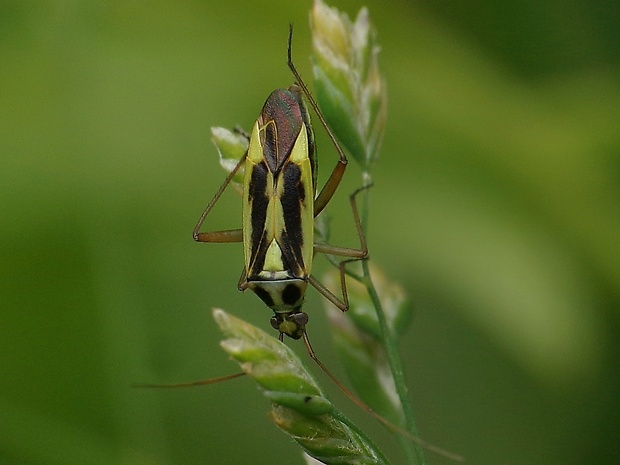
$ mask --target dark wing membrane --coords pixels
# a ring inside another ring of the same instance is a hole
[[[304,120],[305,108],[300,106],[301,97],[288,90],[279,89],[272,92],[265,103],[259,119],[259,126],[265,127],[261,134],[261,143],[263,147],[264,155],[271,171],[275,175],[279,172],[285,163],[296,140]]]

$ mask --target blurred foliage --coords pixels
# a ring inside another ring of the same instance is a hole
[[[0,346],[0,464],[221,464],[290,462],[297,448],[265,420],[262,396],[244,379],[202,389],[156,392],[129,388],[136,382],[177,382],[228,374],[235,369],[218,347],[219,336],[207,310],[216,304],[268,329],[269,311],[255,298],[235,291],[242,263],[240,246],[193,244],[190,230],[223,178],[209,127],[250,127],[269,92],[292,82],[285,62],[288,22],[295,23],[295,58],[303,75],[311,76],[306,2],[244,2],[236,4],[195,0],[115,1],[3,0],[0,4]],[[401,339],[422,437],[463,454],[470,463],[569,464],[619,462],[617,432],[620,421],[620,113],[620,36],[617,1],[459,2],[452,0],[366,1],[382,47],[380,58],[390,94],[385,141],[374,173],[369,244],[372,258],[403,284],[415,309],[412,329]],[[314,347],[330,367],[329,340],[319,297],[312,293],[307,304]],[[345,194],[330,205],[335,244],[356,244]],[[241,210],[235,193],[224,195],[212,227],[237,227]],[[323,176],[336,159],[321,129],[317,131]],[[339,193],[349,193],[360,183],[353,167]],[[333,4],[355,16],[362,3],[345,0]]]

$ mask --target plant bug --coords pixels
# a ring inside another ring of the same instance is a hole
[[[310,356],[333,382],[357,405],[387,427],[423,447],[460,461],[460,457],[438,448],[391,423],[373,410],[343,385],[326,367],[315,354],[306,332],[308,316],[302,309],[308,283],[343,312],[349,308],[345,277],[348,262],[367,259],[368,252],[355,197],[370,185],[358,189],[349,197],[361,248],[355,249],[314,242],[314,221],[332,199],[344,175],[348,160],[292,61],[292,25],[289,30],[287,63],[297,82],[288,88],[273,91],[267,99],[248,139],[248,150],[231,171],[201,215],[193,231],[193,237],[196,242],[242,242],[244,251],[244,268],[238,283],[239,291],[252,290],[274,313],[271,319],[271,326],[278,331],[281,342],[285,334],[294,339],[302,338]],[[205,220],[237,173],[244,168],[242,229],[200,232]],[[302,97],[307,99],[338,152],[339,158],[324,186],[317,195],[317,173],[316,150],[310,118]],[[342,300],[317,280],[311,273],[313,257],[317,253],[345,257],[339,264]],[[169,385],[141,385],[145,387],[177,388],[213,384],[243,376],[245,372],[194,382]]]
[[[325,121],[317,105],[293,63],[291,50],[292,26],[289,31],[288,52],[288,65],[298,83],[287,88],[273,91],[267,99],[249,137],[248,150],[228,176],[200,217],[193,232],[193,239],[198,242],[243,242],[245,265],[238,284],[239,290],[251,289],[274,313],[270,324],[279,332],[281,341],[284,334],[296,340],[303,337],[312,355],[305,331],[309,316],[301,309],[308,283],[344,312],[349,308],[345,279],[345,267],[348,262],[365,259],[368,253],[355,200],[356,191],[350,198],[361,249],[341,247],[314,243],[314,219],[329,203],[341,181],[349,161]],[[243,220],[241,229],[207,232],[200,232],[203,223],[235,175],[242,167],[244,168],[243,199]],[[309,115],[301,95],[308,100],[337,150],[339,159],[322,189],[317,196],[317,168],[315,142]],[[347,257],[340,265],[342,301],[311,274],[312,261],[316,253]]]

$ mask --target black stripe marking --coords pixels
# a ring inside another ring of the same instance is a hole
[[[251,236],[251,241],[252,245],[251,256],[254,260],[249,262],[248,277],[254,275],[253,270],[262,270],[264,263],[266,249],[268,245],[264,239],[265,227],[269,198],[267,194],[267,176],[268,168],[264,161],[254,166],[248,189],[248,198],[250,205],[252,231]]]
[[[284,189],[280,200],[282,205],[285,227],[287,235],[286,247],[284,248],[283,253],[291,265],[291,270],[294,275],[300,277],[304,275],[303,245],[304,241],[302,226],[301,209],[305,202],[305,194],[304,187],[301,177],[301,170],[295,163],[287,163],[283,171]]]

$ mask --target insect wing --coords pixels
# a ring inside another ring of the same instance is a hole
[[[268,99],[259,118],[254,126],[250,139],[245,171],[243,214],[244,253],[248,281],[257,280],[274,280],[296,278],[306,279],[309,274],[312,261],[314,184],[311,155],[313,147],[305,120],[306,112],[298,96],[287,90],[276,90]]]

